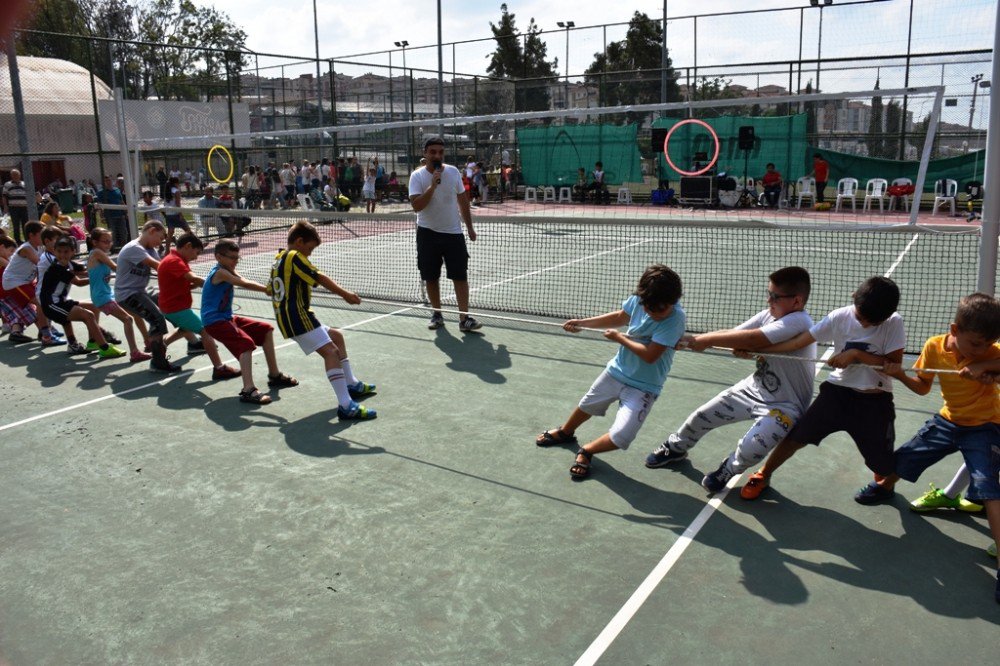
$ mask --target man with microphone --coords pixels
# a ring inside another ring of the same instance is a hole
[[[429,137],[424,144],[423,154],[426,165],[414,171],[409,179],[409,196],[412,207],[417,214],[417,262],[421,278],[425,283],[428,298],[434,311],[427,328],[433,330],[444,326],[439,283],[442,263],[446,266],[447,278],[453,281],[459,312],[467,313],[469,309],[468,254],[462,229],[463,220],[471,242],[476,240],[476,233],[473,227],[469,202],[457,167],[443,164],[445,148],[441,137]],[[461,314],[459,328],[463,333],[481,329],[481,323],[467,314]]]

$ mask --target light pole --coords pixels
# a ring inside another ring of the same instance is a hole
[[[406,49],[409,45],[409,42],[405,40],[395,41],[394,45],[402,49],[403,71],[404,112],[405,116],[407,113],[407,105],[406,82],[407,73],[406,62]]]
[[[573,21],[558,21],[557,26],[566,30],[566,43],[564,67],[565,81],[565,108],[569,109],[569,82],[568,78],[569,74],[568,62],[569,42],[569,31],[576,26]]]
[[[317,115],[318,127],[323,127],[322,90],[322,78],[320,66],[320,60],[318,34],[318,22],[317,5],[316,0],[313,0],[314,20],[315,53],[316,57],[316,85],[317,107],[318,117]],[[319,134],[319,139],[320,153],[322,153],[323,135],[322,130]]]
[[[980,73],[971,77],[971,82],[973,86],[973,93],[969,115],[969,128],[972,129],[973,127],[975,108],[978,88],[981,86],[980,81],[984,78],[984,74]]]
[[[817,59],[816,85],[815,92],[820,92],[821,53],[822,43],[823,17],[823,12],[824,6],[833,4],[833,0],[809,0],[812,7],[819,7],[820,11],[818,40]]]

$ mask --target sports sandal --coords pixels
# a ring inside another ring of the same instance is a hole
[[[273,388],[292,387],[296,386],[300,383],[295,378],[280,371],[277,375],[268,375],[268,386]]]
[[[576,461],[570,468],[570,472],[572,479],[577,481],[585,479],[590,473],[590,466],[593,456],[593,454],[580,447],[576,453],[577,457],[583,456],[586,460],[585,462]]]
[[[239,395],[240,402],[260,405],[272,403],[272,399],[268,395],[262,394],[255,386],[240,392]]]
[[[560,428],[548,430],[539,435],[536,439],[536,445],[540,447],[545,447],[567,445],[577,445],[578,441],[575,436],[567,433]]]

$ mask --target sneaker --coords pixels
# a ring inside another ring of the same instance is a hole
[[[136,350],[130,354],[130,362],[134,363],[139,362],[147,361],[151,359],[152,355],[148,353],[138,350]]]
[[[100,351],[100,345],[93,340],[88,340],[86,346],[86,350],[89,352]]]
[[[226,380],[242,376],[241,372],[228,366],[224,365],[218,368],[214,368],[212,376],[213,381],[222,380]]]
[[[59,346],[67,344],[66,340],[62,338],[50,337],[44,337],[41,341],[42,347],[48,347]]]
[[[986,550],[987,554],[991,557],[996,558],[998,554],[997,550],[997,546],[995,542],[989,545]]]
[[[884,502],[889,500],[895,496],[894,490],[885,488],[874,481],[861,488],[854,496],[854,500],[859,503],[865,505],[872,505]]]
[[[649,468],[657,468],[662,467],[684,460],[688,457],[687,451],[676,451],[670,448],[668,442],[664,442],[645,458],[645,466]]]
[[[376,394],[376,385],[372,384],[367,384],[361,381],[348,386],[349,393],[352,399],[355,399]]]
[[[85,346],[77,341],[73,340],[67,344],[67,352],[71,355],[86,355],[90,353],[90,350]]]
[[[444,319],[442,314],[438,312],[434,312],[428,324],[428,329],[433,330],[439,329],[444,326]]]
[[[101,328],[101,332],[105,338],[107,343],[114,345],[121,344],[122,341],[109,331],[105,329]]]
[[[195,342],[189,342],[187,346],[187,355],[192,356],[197,355],[205,353],[204,343],[200,340]]]
[[[347,408],[338,406],[337,413],[339,420],[371,420],[377,418],[377,411],[352,401]]]
[[[730,458],[726,457],[722,462],[716,471],[708,474],[702,479],[701,484],[707,491],[714,494],[720,492],[725,489],[727,483],[736,475],[730,468]]]
[[[910,510],[917,512],[927,512],[935,509],[944,508],[948,508],[955,509],[967,512],[977,512],[982,510],[982,506],[969,501],[959,496],[954,498],[950,498],[941,490],[930,483],[931,489],[915,500],[910,503]]]
[[[158,358],[153,357],[150,362],[150,370],[159,372],[170,373],[175,373],[181,371],[181,367],[170,362],[168,357]]]
[[[751,475],[741,489],[740,494],[741,498],[745,500],[756,500],[760,495],[769,485],[769,479],[758,471]]]
[[[112,344],[109,344],[106,349],[100,349],[98,352],[98,356],[103,359],[112,358],[119,358],[124,356],[128,353]]]
[[[21,332],[11,332],[9,336],[9,341],[13,344],[20,344],[32,342],[34,340],[30,337]]]
[[[482,324],[474,318],[468,315],[465,319],[460,322],[459,328],[461,332],[471,332],[482,328]]]

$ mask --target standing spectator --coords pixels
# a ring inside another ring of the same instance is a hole
[[[124,210],[116,209],[103,209],[102,213],[105,221],[113,236],[113,251],[121,248],[131,240],[127,215]],[[114,205],[119,206],[125,203],[124,197],[120,189],[114,186],[110,175],[106,175],[103,180],[103,188],[97,193],[96,202],[103,205]]]
[[[829,173],[829,164],[825,160],[820,153],[815,153],[813,157],[813,169],[809,176],[814,177],[816,182],[816,203],[825,203],[824,192],[827,185]]]
[[[469,155],[467,158],[467,162],[465,166],[465,175],[471,184],[473,180],[475,171],[476,162],[473,155]]]
[[[366,212],[371,213],[375,212],[376,202],[376,171],[374,167],[369,166],[368,171],[364,180],[364,184],[362,192],[362,196],[366,204]]]
[[[295,199],[295,175],[289,163],[285,162],[282,166],[279,176],[282,184],[286,208],[292,206]]]
[[[244,175],[242,185],[244,189],[247,209],[258,209],[261,200],[260,189],[260,183],[256,167],[251,165],[248,170]]]
[[[166,200],[169,194],[168,185],[169,179],[165,171],[165,167],[160,167],[157,171],[155,176],[159,187],[159,196],[161,200]]]
[[[375,186],[376,196],[379,201],[384,201],[385,197],[385,188],[386,174],[385,169],[379,162],[377,156],[371,160],[376,171]]]
[[[27,222],[27,196],[20,170],[14,169],[10,173],[10,180],[3,185],[2,194],[3,213],[10,215],[15,242],[23,243],[23,227]]]
[[[443,139],[432,136],[425,141],[423,154],[427,166],[416,170],[410,175],[409,188],[410,203],[417,214],[417,260],[421,278],[426,284],[427,294],[434,311],[428,326],[432,330],[443,326],[439,280],[442,263],[447,266],[447,277],[453,281],[458,307],[464,314],[460,314],[460,331],[467,332],[481,328],[481,324],[469,314],[468,254],[461,226],[464,220],[470,241],[476,240],[468,197],[464,189],[460,172],[455,166],[442,164],[445,150]]]
[[[197,206],[200,209],[215,209],[219,207],[219,201],[214,195],[214,188],[207,185],[204,189],[204,196],[198,201]],[[211,224],[217,229],[220,236],[226,233],[226,229],[219,216],[205,213],[201,213],[202,228],[209,229]]]
[[[480,205],[484,205],[488,202],[489,188],[489,184],[484,163],[478,162],[474,175],[474,182],[478,187]]]
[[[341,195],[349,196],[347,189],[347,166],[344,158],[338,158],[337,163],[337,172],[336,177],[338,189]]]
[[[193,186],[194,177],[190,167],[187,167],[184,173],[184,182],[186,193],[190,194],[192,192]]]

